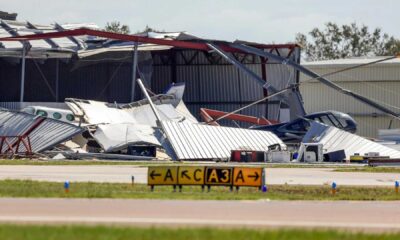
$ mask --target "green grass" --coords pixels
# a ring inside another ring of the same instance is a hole
[[[39,197],[54,198],[119,198],[142,199],[173,199],[208,200],[314,200],[400,200],[400,194],[394,193],[394,188],[386,187],[359,187],[339,186],[335,195],[332,195],[330,187],[326,185],[322,186],[279,185],[270,185],[267,193],[260,192],[257,188],[241,188],[239,192],[233,191],[232,193],[228,187],[213,187],[210,192],[202,192],[200,186],[188,186],[184,187],[182,192],[173,192],[172,186],[156,186],[153,193],[147,185],[139,184],[132,186],[130,184],[110,183],[70,183],[70,193],[65,193],[63,187],[63,183],[49,182],[44,182],[25,180],[2,180],[0,183],[0,197],[30,197],[35,198]]]
[[[348,167],[338,168],[334,169],[334,171],[339,172],[361,172],[380,173],[400,173],[400,167],[372,167],[366,166],[364,167]]]
[[[137,166],[172,165],[199,165],[199,163],[192,161],[188,162],[158,161],[132,161],[110,160],[49,160],[27,159],[0,159],[0,165],[34,165],[43,166],[50,165],[48,166],[67,165],[132,165]],[[349,168],[343,165],[325,164],[317,164],[295,163],[291,164],[261,163],[250,164],[242,163],[234,163],[232,162],[228,163],[220,162],[216,163],[214,162],[210,162],[206,164],[207,165],[211,165],[250,166],[256,166],[270,168],[336,168]],[[201,164],[205,166],[205,163]]]
[[[214,240],[222,240],[226,239],[233,240],[256,240],[260,239],[277,240],[356,240],[375,240],[379,239],[386,240],[396,240],[400,239],[400,233],[381,234],[375,233],[358,233],[341,231],[325,230],[308,230],[294,229],[272,230],[240,229],[199,228],[177,228],[173,229],[165,228],[149,228],[127,227],[105,226],[79,226],[75,225],[57,226],[31,225],[18,225],[4,224],[0,226],[0,239],[17,240],[42,240],[46,239],[57,240],[62,240],[71,239],[78,240],[82,239],[89,240],[118,240],[129,239],[148,240],[152,239],[163,240],[197,240],[201,239]]]

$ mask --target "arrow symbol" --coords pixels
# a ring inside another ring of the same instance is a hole
[[[160,174],[156,174],[154,169],[150,174],[151,180],[152,178],[154,181],[154,177],[159,177],[162,175]]]
[[[188,172],[188,170],[185,170],[181,172],[181,176],[182,178],[185,177],[190,180],[191,179],[189,175],[187,174]]]
[[[257,181],[260,176],[259,176],[258,172],[254,172],[256,173],[253,175],[248,175],[249,178],[254,178],[254,181]]]

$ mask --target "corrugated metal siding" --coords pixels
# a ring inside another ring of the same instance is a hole
[[[240,81],[239,85],[241,96],[241,101],[254,101],[263,98],[264,96],[263,88],[260,85],[260,84],[246,74],[237,69],[236,69],[239,75],[239,79]],[[261,78],[262,78],[261,68],[261,64],[245,64],[246,67],[255,73]],[[267,80],[269,79],[267,74]]]
[[[125,63],[120,67],[115,63],[100,63],[83,67],[74,70],[74,62],[66,63],[60,60],[59,65],[59,101],[64,101],[65,98],[78,98],[107,101],[111,102],[115,101],[125,103],[130,101],[131,77],[131,67],[129,63]],[[24,100],[31,102],[54,102],[55,98],[49,89],[41,74],[32,60],[27,59],[26,64],[25,93]],[[20,64],[12,64],[7,61],[0,59],[0,101],[5,102],[12,102],[19,101],[20,91]],[[43,62],[37,62],[55,95],[56,69],[56,63],[54,59],[50,59]],[[117,70],[113,79],[107,87],[107,85],[115,70]],[[100,95],[104,88],[104,93]]]
[[[185,93],[182,99],[186,102],[194,102],[198,101],[201,97],[202,93],[201,94],[201,89],[200,87],[202,83],[200,76],[199,66],[177,66],[177,83],[184,82],[185,84]]]
[[[234,110],[246,104],[264,97],[262,86],[257,82],[241,72],[216,54],[212,53],[214,61],[220,59],[219,63],[214,63],[207,58],[204,52],[191,50],[180,51],[175,53],[176,68],[168,58],[174,51],[165,51],[153,52],[153,72],[151,86],[151,90],[156,93],[162,93],[173,82],[186,82],[186,90],[184,98],[190,110],[197,109],[193,114],[197,116],[199,107],[213,108],[224,111]],[[118,68],[119,63],[98,63],[74,69],[76,63],[72,60],[68,62],[60,61],[59,84],[59,102],[67,98],[76,98],[123,103],[130,102],[131,80],[131,63],[125,63]],[[9,102],[15,102],[19,100],[20,82],[20,64],[13,65],[0,58],[0,101]],[[30,64],[28,59],[26,77],[25,100],[35,102],[50,102],[55,100],[35,66]],[[266,64],[267,80],[272,81],[279,81],[287,79],[286,67],[274,64]],[[46,60],[40,66],[55,93],[55,60]],[[245,65],[261,77],[261,69],[260,58],[248,55],[245,60],[249,63]],[[257,117],[266,116],[266,105],[259,105],[252,110],[247,110],[243,113],[248,112]],[[280,49],[280,54],[287,55],[287,50]],[[118,70],[112,81],[108,84],[116,69]],[[140,97],[140,90],[137,86],[136,95]],[[239,59],[243,61],[243,55],[239,53]],[[174,68],[177,73],[172,73]],[[186,65],[192,59],[191,63]]]
[[[32,131],[29,135],[31,146],[33,152],[40,152],[48,149],[58,144],[71,138],[77,134],[83,132],[83,129],[74,125],[51,119],[46,118],[39,126]],[[0,111],[0,136],[18,136],[24,134],[36,121],[38,117],[34,115],[18,112]],[[21,145],[20,151],[27,150]],[[8,147],[4,146],[3,149],[4,150]]]
[[[175,56],[176,70],[175,82],[186,82],[186,88],[184,99],[188,107],[194,115],[198,117],[199,108],[203,107],[225,111],[232,111],[265,96],[261,85],[255,80],[251,78],[223,59],[216,64],[211,63],[207,58],[205,53],[188,50],[177,52]],[[155,92],[160,93],[173,81],[173,67],[171,62],[165,65],[168,54],[161,53],[159,54],[153,54],[154,58],[154,71],[152,84],[152,88]],[[279,88],[287,85],[288,82],[295,82],[297,78],[296,72],[292,69],[288,67],[271,61],[266,64],[266,78]],[[256,63],[246,63],[245,66],[262,78],[262,65],[259,57],[248,55],[245,60]],[[243,111],[243,114],[247,114],[259,117],[266,116],[266,112],[267,108],[266,104],[260,104],[255,107]],[[278,113],[279,105],[275,105],[268,108],[273,113],[270,115],[277,119]],[[289,50],[280,49],[280,55],[287,55]],[[214,53],[210,54],[214,60],[221,58]],[[222,121],[222,123],[232,126],[230,121]],[[243,61],[243,55],[239,53],[238,58]],[[294,55],[290,58],[298,59],[298,55]],[[186,65],[188,60],[192,60],[189,65]],[[240,125],[247,126],[245,123]]]
[[[271,132],[224,127],[219,127],[197,124],[180,123],[176,122],[162,121],[162,127],[167,137],[169,142],[173,148],[176,155],[179,160],[190,159],[190,160],[207,159],[225,159],[229,158],[231,154],[231,150],[244,150],[267,151],[269,145],[278,144],[284,146],[283,142],[275,135]]]
[[[358,128],[357,133],[363,136],[377,138],[378,136],[378,130],[381,129],[388,129],[390,125],[391,119],[390,117],[382,116],[373,117],[371,116],[353,116],[355,120],[358,124]],[[391,128],[400,128],[400,121],[396,120],[392,120]]]
[[[377,110],[369,106],[350,97],[340,93],[320,83],[305,83],[300,88],[303,95],[306,108],[309,111],[317,111],[325,109],[335,109],[341,111],[353,113],[376,113]],[[377,100],[379,102],[387,103],[389,108],[395,111],[399,111],[400,110],[389,106],[392,105],[396,107],[400,107],[400,86],[400,82],[392,82],[383,81],[379,82],[354,82],[338,83],[341,87],[358,93],[366,97]]]
[[[352,114],[352,115],[358,123],[358,134],[369,137],[377,137],[377,129],[388,128],[390,118],[381,115],[379,111],[350,97],[340,93],[316,81],[311,81],[302,84],[300,88],[304,100],[306,111],[310,113],[318,111],[329,110],[335,110]],[[386,107],[396,112],[400,112],[400,67],[373,65],[375,66],[361,68],[343,73],[330,76],[327,78],[344,88],[358,93],[366,97],[373,99],[382,104]],[[310,69],[320,74],[336,71],[348,66],[335,67],[329,66],[310,66]],[[393,120],[393,127],[400,127],[399,120]],[[310,79],[302,74],[300,76],[302,81]],[[377,117],[371,116],[372,114]]]
[[[199,66],[200,92],[201,94],[198,100],[201,102],[222,102],[241,101],[238,85],[239,83],[237,75],[237,71],[235,67],[230,65],[210,66]]]
[[[352,70],[347,71],[342,73],[335,74],[328,77],[329,80],[337,82],[356,81],[375,81],[379,80],[392,81],[399,81],[400,77],[400,64],[394,64],[389,66],[387,65],[373,65]],[[349,66],[343,65],[345,66],[308,66],[305,64],[304,66],[322,75],[323,74],[340,70]],[[309,78],[303,74],[300,75],[301,80],[305,80]]]
[[[153,69],[152,82],[151,87],[152,85],[152,91],[156,93],[164,93],[165,89],[172,83],[171,76],[171,70],[170,66],[154,66]]]
[[[16,64],[12,64],[3,60],[0,57],[0,101],[19,101],[19,95],[20,83],[18,75],[20,74],[20,71]]]
[[[373,142],[364,138],[339,129],[334,127],[327,126],[313,121],[310,130],[305,136],[302,142],[309,142],[322,143],[324,148],[328,152],[332,152],[342,150],[344,150],[347,158],[348,160],[352,154],[358,153],[362,156],[370,152],[379,152],[381,156],[388,156],[391,158],[400,158],[400,152],[391,148],[387,147],[375,142]],[[315,141],[311,140],[315,138]]]

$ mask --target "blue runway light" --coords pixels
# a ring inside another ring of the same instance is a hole
[[[337,184],[334,182],[333,181],[331,187],[332,195],[335,195],[336,193]]]
[[[265,185],[263,185],[262,188],[262,192],[267,192],[268,190],[267,186]]]
[[[64,184],[64,189],[67,194],[69,191],[70,184],[69,181],[65,181]]]

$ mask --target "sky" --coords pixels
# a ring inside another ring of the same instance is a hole
[[[26,20],[36,24],[65,23],[94,23],[103,28],[107,22],[118,21],[129,26],[132,32],[144,29],[146,25],[158,30],[173,31],[186,31],[199,37],[232,41],[237,39],[265,43],[285,43],[294,41],[297,32],[306,33],[316,27],[322,27],[325,23],[330,21],[340,24],[348,24],[354,22],[367,25],[371,28],[379,27],[388,34],[400,38],[400,31],[399,27],[400,19],[400,1],[396,0],[337,0],[333,1],[315,0],[278,0],[272,1],[262,0],[140,0],[38,0],[0,0],[0,10],[18,13],[18,20]]]

